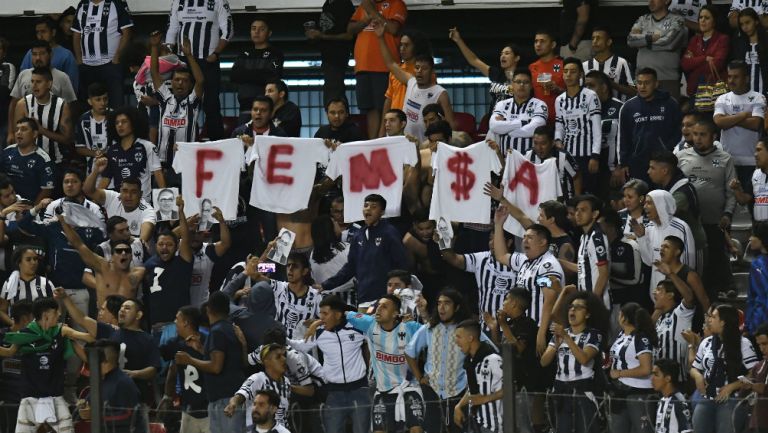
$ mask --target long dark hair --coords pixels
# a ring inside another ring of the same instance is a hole
[[[116,130],[115,121],[119,115],[125,115],[130,121],[133,133],[134,139],[147,139],[149,132],[148,123],[146,118],[137,108],[130,106],[124,106],[118,108],[110,114],[108,116],[107,130],[109,142],[111,143],[118,142],[119,144],[120,138]]]
[[[627,322],[635,328],[635,334],[647,338],[653,347],[658,347],[658,336],[656,332],[655,325],[649,313],[637,303],[631,302],[621,306],[621,312]]]
[[[332,218],[328,215],[320,215],[311,223],[311,234],[313,242],[313,248],[312,257],[314,261],[320,264],[328,262],[335,257],[338,252],[342,251],[346,248],[344,244],[336,239],[336,235]]]
[[[575,300],[580,299],[585,301],[589,316],[586,321],[586,326],[597,330],[602,336],[602,342],[601,346],[606,346],[607,340],[607,335],[609,328],[609,312],[605,307],[601,298],[591,292],[582,291],[578,291],[566,297],[566,302],[561,305],[560,310],[558,313],[562,319],[562,323],[568,323],[568,311],[572,302]],[[601,350],[605,350],[607,347],[601,347]]]
[[[430,41],[426,34],[420,30],[412,29],[406,29],[402,32],[402,36],[408,36],[408,37],[413,45],[413,59],[421,55],[433,57],[433,53]]]
[[[757,42],[758,59],[761,66],[761,71],[768,66],[768,34],[761,23],[760,18],[756,11],[752,8],[745,8],[738,13],[739,22],[741,17],[747,16],[753,19],[756,23],[756,29],[758,44]],[[747,45],[749,45],[749,36],[743,33],[741,29],[740,22],[738,25],[738,34],[740,38],[744,39]]]
[[[442,296],[449,297],[456,307],[456,309],[451,323],[460,323],[465,320],[471,318],[469,307],[464,296],[458,291],[452,288],[444,288],[435,299],[436,301]],[[441,322],[436,304],[432,309],[432,313],[429,319],[429,329],[433,328]]]
[[[743,373],[744,369],[742,365],[741,341],[742,337],[739,328],[739,314],[736,308],[727,304],[723,304],[716,308],[723,325],[719,338],[721,338],[725,357],[728,382],[733,382]]]

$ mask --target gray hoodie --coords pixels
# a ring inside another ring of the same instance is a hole
[[[627,37],[628,46],[638,49],[636,65],[638,70],[648,67],[655,69],[659,80],[679,80],[680,76],[681,51],[686,46],[688,33],[684,23],[684,19],[678,15],[669,13],[660,20],[656,20],[650,12],[638,18]],[[653,41],[654,35],[658,35],[658,39]]]

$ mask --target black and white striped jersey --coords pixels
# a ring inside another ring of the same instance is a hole
[[[291,394],[291,382],[285,377],[280,381],[273,380],[264,372],[259,372],[248,377],[235,394],[244,397],[246,401],[245,408],[251,408],[257,391],[264,390],[272,390],[276,392],[280,398],[280,403],[275,414],[275,423],[285,425],[287,418],[287,414],[289,407],[289,401]],[[251,410],[245,410],[246,414],[246,425],[248,432],[253,424]]]
[[[693,432],[691,411],[685,396],[679,392],[666,397],[662,396],[657,404],[655,428],[654,433],[689,433]]]
[[[510,149],[514,149],[523,154],[532,148],[534,131],[537,127],[546,125],[549,110],[545,102],[535,98],[531,98],[518,105],[514,98],[509,98],[497,103],[489,120],[489,131],[495,135],[503,156]],[[504,120],[496,120],[497,116],[501,116]]]
[[[174,154],[174,147],[177,142],[194,143],[197,138],[197,120],[202,101],[193,90],[188,96],[182,99],[177,98],[167,84],[163,84],[155,94],[161,105],[160,121],[158,135],[158,144],[155,148],[161,162],[172,163]]]
[[[479,290],[479,307],[481,323],[484,323],[482,317],[482,313],[486,312],[494,316],[502,306],[505,296],[514,286],[517,274],[508,266],[495,260],[493,254],[489,251],[475,253],[464,255],[465,265],[465,271],[474,273],[477,286]]]
[[[669,12],[683,17],[686,21],[695,22],[697,23],[701,7],[710,3],[708,0],[671,0],[669,7]],[[739,2],[739,0],[735,0],[735,2]]]
[[[713,346],[715,346],[714,336],[709,336],[702,340],[698,348],[697,354],[692,365],[703,374],[705,380],[708,385],[708,397],[714,398],[723,386],[729,382],[726,374],[717,375],[714,368],[717,358],[725,358],[725,354],[722,342],[718,342],[719,350],[715,350]],[[738,367],[745,372],[752,368],[758,361],[757,356],[751,342],[746,337],[741,337],[741,351],[742,365]]]
[[[501,356],[495,353],[488,353],[483,359],[477,362],[471,362],[474,366],[474,378],[478,386],[477,393],[480,395],[490,395],[502,389],[503,385],[503,379],[502,360]],[[503,416],[502,400],[498,399],[478,406],[473,406],[472,410],[476,423],[491,432],[502,432]],[[465,367],[467,364],[467,360],[465,360]],[[471,371],[467,371],[468,376]],[[473,393],[474,389],[469,391]]]
[[[611,365],[613,370],[631,370],[640,366],[639,356],[642,354],[649,354],[653,360],[653,348],[648,337],[637,333],[627,334],[622,331],[612,345],[610,351]],[[621,377],[617,380],[625,385],[633,388],[652,389],[650,373],[645,377]]]
[[[100,151],[105,154],[108,143],[107,124],[106,115],[101,121],[97,121],[93,116],[90,110],[81,116],[75,130],[75,147],[85,148],[89,150]],[[90,174],[92,170],[93,157],[87,157],[87,173]]]
[[[557,349],[557,367],[556,380],[562,382],[570,382],[594,378],[595,358],[590,359],[587,363],[583,365],[578,362],[567,344],[563,341]],[[603,336],[595,328],[586,328],[582,333],[576,334],[572,332],[571,328],[565,329],[579,348],[583,350],[587,347],[592,347],[599,352]],[[555,347],[555,337],[549,343],[550,347]]]
[[[627,60],[615,54],[601,62],[594,58],[583,62],[584,75],[595,70],[603,72],[614,82],[621,85],[634,86],[632,71],[630,66]],[[612,92],[614,98],[619,99],[623,104],[629,97],[614,89]]]
[[[601,136],[602,152],[608,152],[608,166],[611,171],[615,169],[618,165],[618,144],[619,116],[620,110],[623,104],[619,99],[611,98],[602,105],[601,122],[602,138]]]
[[[749,74],[750,90],[763,95],[765,88],[762,75],[757,43],[750,43],[749,47],[746,51],[744,61],[749,68]]]
[[[27,300],[31,302],[39,298],[48,297],[53,297],[54,286],[52,282],[43,276],[38,276],[28,282],[20,278],[10,278],[4,283],[0,292],[0,298],[8,300],[11,305],[22,300]],[[15,287],[10,287],[15,283]]]
[[[579,170],[579,166],[577,162],[570,153],[566,150],[553,147],[551,157],[555,159],[559,177],[561,184],[562,197],[566,200],[575,196],[574,178]],[[540,164],[544,162],[532,149],[525,154],[525,158],[535,164]]]
[[[166,43],[180,46],[184,38],[188,38],[191,44],[192,55],[197,59],[204,59],[212,54],[216,48],[220,39],[229,40],[233,35],[233,23],[228,0],[173,0],[171,8],[166,36]]]
[[[594,224],[589,232],[582,234],[577,254],[578,276],[578,290],[592,292],[598,279],[600,266],[609,266],[609,254],[607,237],[602,231],[598,224]],[[607,308],[610,308],[609,283],[607,283],[603,292],[603,301]]]
[[[288,338],[302,338],[304,334],[305,328],[303,322],[309,319],[314,319],[318,317],[319,313],[319,304],[322,298],[316,289],[310,286],[306,294],[301,297],[297,296],[291,291],[287,282],[274,280],[268,280],[274,292],[276,311],[275,319],[283,324]]]
[[[37,120],[40,126],[48,130],[56,132],[58,131],[61,121],[65,103],[64,99],[51,93],[49,103],[43,104],[38,102],[34,95],[30,94],[25,97],[25,103],[28,116]],[[37,146],[48,154],[53,164],[61,164],[63,157],[59,144],[42,134],[38,134],[37,142]]]
[[[528,316],[541,326],[542,315],[544,302],[544,292],[543,287],[547,284],[540,279],[549,280],[549,276],[556,276],[564,285],[564,273],[558,260],[551,252],[547,251],[545,253],[533,259],[528,259],[526,255],[521,253],[513,253],[510,258],[510,268],[517,273],[517,277],[516,286],[525,288],[531,295],[531,303]]]
[[[730,11],[740,11],[744,9],[749,8],[754,9],[758,15],[762,15],[766,13],[766,0],[732,0]]]
[[[658,347],[656,348],[655,359],[669,359],[677,361],[679,365],[684,366],[688,365],[688,354],[687,341],[683,338],[682,331],[692,328],[692,322],[695,311],[695,307],[688,308],[681,302],[677,307],[665,313],[658,318],[656,322],[656,330],[658,338]],[[680,368],[680,380],[683,381],[688,375],[688,370],[685,368]]]
[[[555,100],[555,139],[562,141],[564,148],[575,157],[588,157],[601,154],[601,106],[597,94],[588,88],[582,88],[575,96],[571,97],[565,92],[561,93]]]
[[[134,26],[127,5],[123,0],[105,0],[97,4],[90,0],[82,0],[77,8],[71,30],[81,35],[80,45],[83,64],[91,66],[99,66],[111,62],[117,53],[123,29]]]

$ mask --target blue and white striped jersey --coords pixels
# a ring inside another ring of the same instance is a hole
[[[405,349],[408,343],[421,326],[418,322],[411,321],[398,323],[392,330],[386,331],[376,322],[374,316],[348,312],[347,319],[352,326],[363,332],[366,337],[371,355],[370,361],[378,392],[387,392],[407,381],[413,381],[414,377],[407,364],[405,357]]]
[[[601,105],[597,94],[590,89],[582,88],[575,96],[571,97],[565,92],[556,97],[555,106],[556,117],[555,122],[555,140],[561,140],[565,149],[575,157],[590,157],[594,155],[600,155],[602,144],[601,113]]]
[[[594,378],[595,369],[595,358],[590,359],[588,363],[583,365],[578,362],[566,343],[563,341],[557,349],[557,367],[556,380],[562,382],[569,382]],[[586,328],[582,333],[574,334],[570,328],[565,329],[579,348],[583,350],[587,347],[592,347],[599,351],[602,339],[600,332],[593,328]],[[555,348],[555,341],[554,336],[548,345]]]

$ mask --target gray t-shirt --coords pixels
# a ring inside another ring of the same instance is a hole
[[[63,72],[57,69],[51,69],[53,78],[51,93],[62,98],[67,102],[72,102],[77,99],[75,91],[68,76]],[[31,77],[32,73],[32,69],[26,69],[20,72],[10,95],[14,98],[20,99],[32,93]]]

